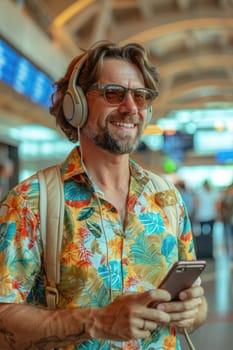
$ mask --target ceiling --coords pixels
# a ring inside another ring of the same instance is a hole
[[[162,117],[166,117],[173,111],[185,109],[233,108],[233,0],[81,0],[77,1],[67,0],[58,1],[54,0],[11,0],[25,16],[30,17],[51,41],[69,60],[79,53],[80,48],[88,48],[93,42],[103,39],[108,39],[122,43],[133,41],[143,43],[149,50],[152,62],[159,68],[161,78],[160,95],[153,107],[153,122]],[[6,124],[10,114],[14,117],[11,121],[21,124],[37,121],[49,127],[54,127],[54,121],[48,118],[39,118],[43,114],[48,114],[42,107],[36,106],[8,88],[4,89],[1,88],[0,109],[5,110]],[[13,100],[6,108],[6,99]],[[30,113],[33,107],[35,113]]]
[[[172,110],[193,108],[226,107],[233,107],[233,0],[96,0],[77,1],[65,0],[61,1],[53,0],[28,0],[23,3],[28,12],[53,41],[67,54],[71,57],[77,54],[78,48],[86,48],[97,40],[108,39],[119,42],[135,41],[143,43],[150,51],[152,61],[158,66],[161,77],[160,98],[155,102],[154,119],[165,116]]]

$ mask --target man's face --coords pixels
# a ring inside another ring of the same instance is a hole
[[[81,134],[98,146],[114,154],[125,154],[130,153],[136,149],[139,143],[141,134],[145,126],[147,113],[147,109],[138,110],[130,91],[128,91],[125,100],[117,106],[109,104],[104,98],[102,91],[96,90],[92,90],[86,93],[88,108],[88,118],[87,122],[81,130]],[[131,63],[117,59],[106,59],[99,79],[95,84],[116,84],[131,88],[145,88],[143,77],[139,69]]]

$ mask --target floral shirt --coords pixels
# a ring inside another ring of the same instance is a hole
[[[99,189],[94,187],[87,176],[81,164],[78,147],[75,147],[61,166],[62,179],[64,183],[65,206],[64,219],[64,230],[60,260],[61,270],[61,280],[58,288],[60,296],[58,308],[91,307],[102,307],[109,303],[114,297],[131,292],[140,292],[157,287],[160,282],[174,262],[178,260],[190,260],[195,259],[195,255],[190,224],[186,209],[178,192],[174,187],[179,214],[179,232],[175,233],[171,228],[168,217],[161,202],[156,200],[155,188],[147,172],[130,159],[131,176],[125,220],[123,226],[116,208],[111,203],[107,201]],[[43,262],[43,251],[40,232],[39,193],[38,179],[36,173],[12,189],[0,208],[0,302],[9,303],[27,303],[45,307],[45,291],[46,279]],[[180,349],[179,341],[174,328],[159,326],[151,334],[150,338],[125,342],[108,341],[100,339],[90,340],[77,345],[65,346],[65,350],[92,349],[117,349],[134,350],[165,349],[169,350]]]

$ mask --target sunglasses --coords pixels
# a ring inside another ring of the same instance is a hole
[[[158,91],[146,88],[127,88],[123,86],[114,84],[108,84],[104,85],[95,85],[88,87],[86,91],[90,91],[95,90],[101,91],[102,95],[107,102],[111,105],[116,106],[124,102],[128,91],[130,91],[134,100],[135,103],[138,109],[146,109],[151,106],[152,103],[158,95]]]

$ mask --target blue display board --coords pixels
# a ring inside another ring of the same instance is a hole
[[[13,88],[18,92],[24,95],[34,102],[39,104],[46,108],[50,105],[50,97],[53,91],[53,86],[52,88],[53,81],[45,73],[41,71],[36,67],[28,60],[23,56],[21,55],[6,43],[0,39],[0,79]]]
[[[174,134],[165,134],[163,135],[164,139],[164,142],[162,147],[162,151],[173,159],[181,161],[183,161],[185,157],[185,152],[193,149],[193,134],[191,134],[181,131],[177,130]]]

